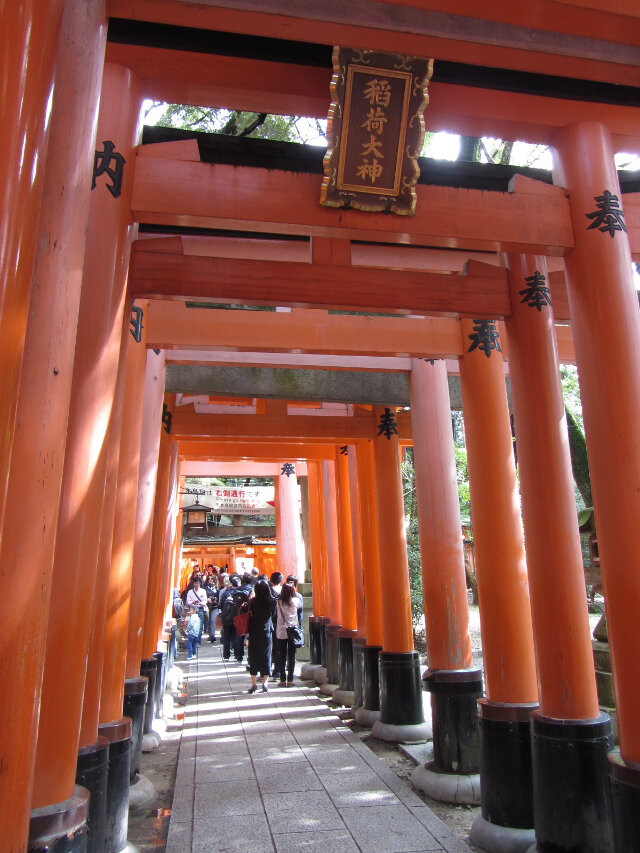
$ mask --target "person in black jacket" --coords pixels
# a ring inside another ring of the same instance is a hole
[[[271,664],[272,638],[272,620],[275,608],[276,600],[271,591],[269,584],[266,580],[258,580],[254,586],[254,595],[249,601],[249,611],[250,615],[249,628],[249,669],[251,676],[251,686],[247,692],[254,693],[258,688],[257,679],[258,673],[262,680],[261,690],[266,693]]]

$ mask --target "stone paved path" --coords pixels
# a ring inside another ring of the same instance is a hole
[[[222,661],[219,646],[202,645],[197,662],[183,664],[187,677],[187,700],[166,853],[331,853],[420,853],[428,851],[468,853],[469,848],[442,823],[413,791],[388,768],[316,695],[316,691],[299,682],[292,688],[270,687],[270,693],[246,694],[250,681],[244,665]]]

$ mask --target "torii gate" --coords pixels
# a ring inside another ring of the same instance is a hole
[[[487,695],[479,710],[485,735],[512,727],[526,740],[530,707],[539,697],[540,710],[533,713],[535,833],[540,849],[611,849],[613,832],[620,847],[639,848],[636,816],[640,799],[640,689],[635,622],[640,596],[637,572],[640,450],[632,440],[640,414],[638,367],[640,323],[629,261],[639,254],[640,202],[637,185],[621,194],[612,153],[637,151],[638,18],[623,2],[602,11],[586,0],[540,0],[478,17],[477,5],[464,0],[388,0],[352,9],[301,3],[235,1],[131,0],[50,2],[46,14],[31,0],[3,11],[6,150],[0,160],[5,198],[0,315],[0,365],[7,403],[0,412],[1,602],[8,637],[28,618],[33,640],[3,658],[3,680],[14,686],[14,705],[1,710],[0,823],[9,849],[26,849],[30,808],[33,812],[32,848],[49,813],[63,814],[64,834],[83,833],[87,794],[73,795],[78,753],[91,763],[110,738],[114,755],[128,739],[122,717],[123,678],[139,679],[140,666],[156,649],[170,564],[177,443],[161,431],[166,351],[147,350],[143,318],[149,297],[425,314],[452,321],[453,346],[432,340],[424,353],[413,320],[404,316],[380,351],[362,321],[307,313],[307,340],[288,347],[330,356],[410,358],[413,442],[424,436],[421,538],[438,569],[425,575],[425,586],[457,577],[438,549],[447,543],[456,513],[444,496],[449,453],[444,446],[447,381],[442,357],[461,358],[463,397],[476,464],[474,506],[501,498],[500,541],[486,537],[486,568],[478,570],[491,588],[511,570],[511,605],[524,614],[522,551],[510,512],[516,479],[507,468],[501,363],[463,345],[475,331],[467,317],[505,321],[519,457],[537,669],[525,641],[495,646],[485,637]],[[318,207],[317,158],[303,154],[295,168],[212,162],[212,147],[189,139],[139,146],[138,121],[143,97],[325,117],[329,106],[330,48],[335,43],[435,58],[428,128],[553,144],[555,186],[516,177],[508,191],[444,185],[436,170],[426,170],[413,219]],[[585,609],[574,603],[582,580],[557,378],[557,353],[552,314],[522,304],[522,291],[536,274],[568,293],[554,304],[558,319],[569,319],[582,393],[606,596],[621,748],[610,756],[607,780],[608,721],[598,714]],[[365,494],[360,513],[377,506],[380,556],[400,574],[403,563],[396,438],[393,433],[350,461]],[[380,638],[386,734],[421,723],[394,703],[393,679],[416,686],[403,586],[392,603]],[[427,678],[436,709],[449,702],[468,710],[477,683],[461,651],[459,668],[452,663],[463,612],[451,631],[436,618],[430,646],[439,662]],[[206,436],[237,439],[238,422],[229,415],[210,425],[206,415],[176,415],[176,425]],[[339,440],[369,448],[379,411],[333,427]],[[232,231],[235,248],[228,255],[173,233],[187,228]],[[251,441],[279,426],[295,439],[295,426],[269,403],[244,433]],[[606,191],[620,203],[627,228],[588,229]],[[95,610],[92,643],[89,639],[97,572],[109,577],[108,601],[125,605]],[[286,350],[270,317],[263,340],[243,343],[249,352]],[[134,222],[172,236],[136,244],[126,286]],[[501,800],[506,761],[483,781],[483,796]],[[337,504],[323,493],[331,546],[338,547]],[[463,252],[467,267],[439,264],[431,249]],[[494,680],[501,649],[512,651],[510,678]],[[320,417],[295,415],[297,427],[321,437]],[[38,566],[38,582],[15,584],[17,566]],[[61,623],[76,640],[60,667]],[[304,335],[304,321],[295,310],[279,323]],[[268,260],[256,250],[257,237],[275,235]],[[334,343],[318,350],[316,327],[332,331]],[[588,770],[573,772],[567,756],[589,756]],[[306,238],[307,261],[288,245],[292,236]],[[508,807],[495,825],[523,827]],[[124,307],[137,297],[133,340]],[[21,510],[27,492],[40,536]],[[581,811],[587,801],[602,819],[594,827]],[[439,753],[439,775],[452,775],[450,756]],[[564,259],[564,276],[547,269],[546,258]],[[477,544],[492,529],[487,517],[477,523]],[[225,318],[244,335],[255,323]],[[556,581],[556,597],[544,597],[549,575]],[[378,629],[364,615],[368,642]],[[491,826],[492,807],[485,799],[483,820]],[[342,612],[334,595],[328,619]],[[436,612],[445,601],[429,588]],[[321,589],[337,588],[329,574]]]

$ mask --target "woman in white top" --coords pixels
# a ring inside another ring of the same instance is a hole
[[[278,686],[292,686],[295,666],[296,648],[288,635],[287,629],[291,627],[299,627],[299,617],[300,603],[292,583],[285,583],[282,587],[276,610],[277,614],[276,639],[279,649],[279,656],[281,663],[281,679]],[[285,662],[286,668],[287,682],[284,681],[285,673]]]

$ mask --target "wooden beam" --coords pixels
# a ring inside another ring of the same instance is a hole
[[[316,461],[331,460],[335,458],[335,446],[329,443],[321,444],[297,440],[292,442],[272,441],[239,441],[234,439],[228,440],[202,440],[182,439],[178,441],[179,458],[188,459],[242,461],[240,460],[273,461],[278,462],[284,460],[308,460]]]
[[[417,186],[417,211],[414,217],[394,216],[328,208],[319,204],[320,177],[316,175],[161,158],[156,156],[145,156],[144,145],[137,152],[132,197],[132,214],[137,221],[169,226],[186,226],[231,229],[291,235],[306,235],[496,252],[500,250],[561,256],[574,245],[568,201],[564,192],[558,188],[554,195],[529,195],[522,193],[505,193],[422,185]]]
[[[536,72],[542,67],[547,74],[638,85],[640,73],[635,60],[633,31],[637,29],[637,15],[611,15],[611,10],[589,11],[572,9],[572,15],[557,15],[557,5],[543,1],[539,4],[527,3],[529,17],[513,19],[514,11],[505,16],[504,3],[485,20],[478,16],[477,7],[465,8],[461,16],[456,13],[461,4],[452,2],[441,9],[436,1],[420,0],[420,8],[412,8],[403,2],[350,3],[326,2],[320,5],[314,0],[298,0],[294,5],[287,0],[208,0],[204,3],[186,3],[173,0],[111,0],[110,11],[111,16],[160,21],[164,23],[326,44],[356,45],[368,49],[436,57],[447,60]],[[549,18],[562,23],[560,36],[546,32],[539,22]],[[555,15],[541,14],[540,7],[555,8]],[[619,40],[617,44],[606,43],[604,32]],[[573,18],[578,15],[582,24],[577,33]]]
[[[256,60],[135,45],[107,43],[107,61],[131,68],[141,80],[145,97],[169,103],[182,103],[214,108],[231,108],[256,112],[326,118],[329,110],[331,69]],[[430,102],[424,117],[429,130],[525,141],[535,144],[548,144],[557,128],[581,121],[597,120],[607,125],[613,134],[616,150],[638,152],[640,144],[635,108],[509,92],[436,82],[429,85]]]
[[[450,318],[366,317],[347,315],[330,315],[323,312],[303,311],[290,313],[222,310],[199,308],[187,308],[183,303],[157,300],[150,303],[144,319],[148,346],[165,349],[189,347],[195,349],[214,347],[252,351],[319,352],[334,354],[347,354],[425,357],[457,357],[463,352],[459,321]]]
[[[179,475],[189,477],[274,477],[281,474],[281,468],[279,462],[260,462],[251,460],[234,462],[228,461],[220,461],[214,462],[191,460],[183,460],[180,464]],[[296,476],[307,476],[306,463],[296,459]],[[281,461],[288,461],[285,456]]]
[[[365,416],[321,417],[277,415],[197,415],[178,412],[173,413],[172,424],[172,436],[177,439],[226,438],[249,440],[270,438],[275,440],[300,439],[338,444],[345,444],[357,440],[374,438],[378,432],[373,417]],[[410,417],[401,412],[396,417],[400,439],[411,439]]]
[[[131,291],[136,298],[171,297],[251,304],[309,307],[371,311],[393,311],[486,317],[503,317],[511,314],[506,271],[498,269],[498,274],[483,277],[361,267],[279,262],[269,262],[163,254],[137,251],[131,257],[129,282]]]

